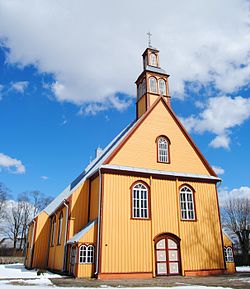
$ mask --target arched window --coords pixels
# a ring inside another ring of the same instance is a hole
[[[167,138],[163,136],[157,139],[157,143],[158,157],[158,162],[167,163],[171,162],[170,161],[169,154],[169,142]]]
[[[150,84],[150,92],[157,93],[157,82],[155,77],[151,77],[149,78]]]
[[[234,262],[233,252],[232,247],[224,247],[224,250],[225,262]]]
[[[90,264],[94,263],[94,246],[92,245],[81,245],[79,251],[79,263],[82,264]]]
[[[166,95],[166,84],[165,80],[161,79],[159,81],[159,90],[160,94],[165,95]]]
[[[149,218],[148,199],[148,189],[145,185],[141,183],[136,183],[132,188],[132,217],[135,218],[145,218],[145,219]]]
[[[153,66],[157,66],[157,58],[155,54],[153,53],[151,53],[150,56],[150,65]]]
[[[139,87],[139,94],[138,92],[139,98],[142,96],[142,84],[140,82]]]
[[[142,94],[143,96],[146,92],[146,82],[145,77],[142,82]]]
[[[55,239],[56,229],[56,217],[54,217],[52,222],[52,226],[51,230],[52,228],[51,233],[51,246],[54,246]]]
[[[180,200],[181,218],[183,220],[195,220],[195,216],[194,201],[193,191],[187,186],[183,186],[180,190]]]
[[[61,243],[62,228],[63,217],[63,213],[61,211],[59,218],[59,222],[58,233],[57,244],[60,245]]]

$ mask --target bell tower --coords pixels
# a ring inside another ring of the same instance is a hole
[[[135,82],[137,87],[137,98],[136,105],[137,119],[141,117],[152,105],[160,95],[164,97],[170,106],[170,100],[168,84],[168,79],[169,75],[167,74],[165,70],[161,69],[159,63],[159,51],[151,46],[150,39],[148,46],[142,55],[143,59],[143,71]]]

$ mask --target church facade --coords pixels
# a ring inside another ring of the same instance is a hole
[[[220,219],[217,189],[216,184],[221,181],[217,176],[176,116],[171,107],[168,85],[169,75],[159,66],[159,51],[149,46],[143,54],[143,71],[136,81],[137,89],[136,120],[125,128],[104,150],[100,151],[87,168],[30,223],[25,262],[26,268],[45,268],[79,277],[94,277],[102,279],[125,278],[146,278],[178,275],[189,276],[219,274],[226,272],[223,244],[223,236]]]

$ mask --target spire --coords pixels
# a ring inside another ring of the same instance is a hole
[[[151,38],[152,34],[148,31],[148,46],[142,55],[143,59],[143,70],[136,81],[137,89],[137,104],[136,102],[137,110],[136,108],[137,114],[137,118],[143,115],[153,104],[159,96],[164,97],[169,106],[170,104],[170,99],[168,85],[168,78],[169,76],[165,70],[160,67],[159,62],[159,50],[151,46]]]

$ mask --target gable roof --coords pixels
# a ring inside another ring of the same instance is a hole
[[[122,147],[133,134],[141,124],[148,116],[160,101],[162,101],[165,107],[171,115],[183,133],[186,138],[189,142],[205,166],[208,170],[210,174],[219,180],[218,177],[193,141],[190,136],[168,104],[166,102],[163,96],[159,96],[152,106],[137,120],[131,123],[108,144],[102,152],[101,155],[94,159],[76,179],[72,181],[72,183],[64,189],[64,191],[57,196],[44,210],[49,216],[85,181],[94,174],[101,168],[101,165],[107,165],[119,151]]]
[[[104,161],[123,140],[125,137],[134,126],[136,122],[135,121],[131,123],[123,130],[105,147],[100,156],[99,156],[92,161],[76,179],[72,181],[70,185],[69,185],[50,203],[43,211],[50,215],[74,192],[83,182],[97,172],[100,167],[100,166]]]
[[[92,228],[97,222],[97,220],[94,220],[90,222],[80,231],[67,241],[67,244],[72,244],[77,242]]]
[[[134,126],[126,135],[121,145],[116,147],[110,156],[105,160],[104,164],[108,164],[119,151],[122,147],[124,145],[137,129],[140,125],[149,115],[158,103],[161,101],[176,123],[190,144],[201,160],[204,165],[208,170],[211,175],[218,178],[218,177],[203,155],[190,136],[175,114],[174,112],[169,105],[168,105],[163,96],[159,96],[152,106],[151,106],[147,112],[146,111],[139,120],[142,120],[139,122],[137,121]]]

